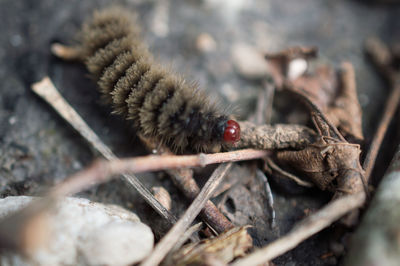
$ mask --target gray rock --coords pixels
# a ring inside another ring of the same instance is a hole
[[[152,231],[147,225],[143,224],[135,214],[115,205],[105,205],[80,198],[66,198],[59,202],[57,207],[49,213],[47,233],[51,237],[45,244],[33,252],[29,260],[15,254],[6,254],[0,258],[0,265],[129,265],[140,261],[151,252],[154,241]],[[35,198],[24,196],[10,197],[0,200],[0,217],[3,217],[22,208],[31,202]]]

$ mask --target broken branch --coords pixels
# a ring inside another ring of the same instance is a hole
[[[199,194],[190,206],[185,213],[166,235],[160,241],[156,246],[152,254],[139,265],[144,266],[154,266],[159,264],[173,247],[191,224],[205,204],[210,198],[232,165],[232,162],[227,164],[222,164],[217,168],[201,190]]]
[[[267,156],[269,152],[265,151],[248,149],[244,150],[213,154],[185,155],[181,156],[177,155],[164,155],[166,156],[153,155],[108,161],[100,160],[96,162],[90,167],[77,173],[53,188],[51,194],[55,196],[64,196],[76,193],[100,183],[106,182],[113,176],[123,173],[136,173],[190,167],[203,167],[210,164],[248,160],[260,158]]]

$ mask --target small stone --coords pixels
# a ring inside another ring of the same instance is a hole
[[[308,68],[308,64],[306,60],[302,58],[297,58],[289,62],[287,76],[289,80],[294,80],[299,77],[303,75],[307,70]]]
[[[254,48],[248,45],[244,44],[235,44],[232,49],[232,57],[234,66],[236,70],[239,74],[245,78],[252,80],[258,80],[267,78],[269,76],[268,65],[263,56],[263,55]]]
[[[88,238],[84,240],[80,249],[80,250],[84,257],[85,264],[92,265],[126,265],[138,262],[144,258],[143,254],[148,254],[152,251],[152,246],[145,243],[153,243],[153,236],[150,228],[142,223],[126,221],[110,222],[104,226],[99,228],[99,232],[96,234],[90,234]]]
[[[15,116],[11,116],[9,119],[9,123],[10,125],[14,125],[17,121],[17,117]]]
[[[207,33],[202,33],[197,37],[196,42],[196,46],[199,51],[204,53],[211,52],[216,50],[217,45],[215,41],[212,36]]]
[[[116,205],[106,205],[79,198],[64,198],[57,203],[57,207],[49,211],[46,215],[46,235],[50,237],[30,253],[30,260],[20,255],[9,253],[0,256],[0,265],[100,265],[128,265],[136,263],[142,260],[151,252],[154,242],[152,231],[147,225],[143,224],[135,214]],[[0,199],[0,219],[26,206],[33,201],[35,197],[19,196]]]
[[[12,36],[11,35],[10,42],[13,47],[17,47],[21,45],[23,40],[21,35],[17,34],[16,34]]]

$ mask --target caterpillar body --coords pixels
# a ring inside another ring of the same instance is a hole
[[[198,151],[208,151],[219,145],[230,144],[240,140],[240,128],[237,122],[229,119],[227,115],[220,112],[216,106],[209,101],[205,94],[194,85],[188,83],[182,78],[163,68],[155,62],[147,49],[140,40],[138,27],[128,12],[114,8],[96,12],[83,26],[80,35],[80,46],[81,56],[93,78],[97,81],[100,91],[106,100],[112,104],[115,112],[132,121],[139,134],[153,139],[175,151],[193,150]]]

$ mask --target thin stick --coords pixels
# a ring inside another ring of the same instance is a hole
[[[186,230],[182,236],[174,246],[171,250],[170,254],[172,254],[176,251],[179,250],[192,235],[197,232],[202,228],[203,224],[203,222],[200,222],[193,225]]]
[[[177,170],[168,170],[167,172],[171,177],[175,185],[182,191],[185,196],[191,200],[194,200],[200,191],[200,189],[197,184],[193,176],[192,171],[185,169],[179,169]],[[218,233],[221,233],[234,227],[232,223],[221,213],[211,200],[208,200],[205,205],[200,214],[201,217],[205,223]]]
[[[374,165],[381,145],[389,125],[399,105],[400,101],[400,83],[396,83],[393,87],[392,91],[387,99],[384,112],[381,119],[377,130],[370,145],[368,152],[364,161],[363,166],[365,170],[365,183],[368,184],[371,174]]]
[[[154,266],[159,264],[173,247],[191,224],[205,204],[209,200],[227,172],[232,166],[232,162],[227,164],[222,164],[217,168],[201,190],[199,194],[190,206],[185,213],[166,235],[161,240],[156,246],[152,254],[140,264],[143,266]]]
[[[296,176],[290,173],[285,171],[273,162],[273,160],[266,156],[265,161],[271,169],[276,171],[283,176],[292,180],[298,184],[298,185],[306,187],[313,187],[314,185],[315,184],[302,180]]]
[[[184,169],[168,170],[167,171],[173,182],[183,193],[190,201],[194,200],[200,191],[200,189],[197,183],[193,177],[193,170],[185,168]],[[210,199],[205,205],[201,212],[200,211],[200,216],[208,227],[214,232],[218,234],[228,230],[234,227],[232,223],[224,216],[214,204]],[[139,136],[149,151],[157,150],[162,155],[174,155],[167,147],[157,147],[158,144],[150,139],[143,136]]]
[[[387,46],[378,39],[369,39],[366,44],[366,51],[374,64],[383,77],[388,80],[392,88],[391,92],[386,102],[384,112],[379,124],[378,128],[370,145],[370,147],[363,164],[365,171],[365,183],[368,183],[374,165],[381,145],[389,125],[397,109],[400,102],[400,73],[391,66],[392,56]]]
[[[248,160],[261,158],[270,154],[266,151],[248,149],[223,153],[211,154],[187,155],[180,156],[178,155],[153,155],[138,157],[123,159],[117,159],[109,161],[100,160],[91,165],[90,167],[75,174],[58,185],[54,187],[52,195],[57,196],[63,196],[79,192],[94,185],[108,181],[113,176],[123,173],[137,173],[163,170],[170,169],[177,169],[187,167],[203,167],[210,164]]]
[[[49,78],[45,77],[43,80],[32,85],[32,90],[46,101],[69,123],[102,155],[108,160],[112,160],[117,158],[113,153],[100,139],[90,128],[74,109],[71,107],[59,93]],[[163,206],[158,202],[147,188],[133,175],[125,175],[123,177],[126,182],[139,192],[139,193],[152,208],[171,224],[176,223],[176,218]]]
[[[51,50],[53,54],[60,58],[64,60],[71,60],[69,61],[77,60],[81,60],[82,58],[82,51],[79,47],[71,46],[67,46],[57,43],[55,43],[51,45]]]
[[[361,193],[353,194],[348,196],[344,196],[333,201],[332,201],[320,210],[316,212],[297,224],[289,233],[264,247],[241,259],[231,265],[235,266],[260,265],[269,261],[279,256],[296,247],[300,243],[306,239],[322,230],[350,211],[360,207],[364,204],[365,198],[365,193]]]

